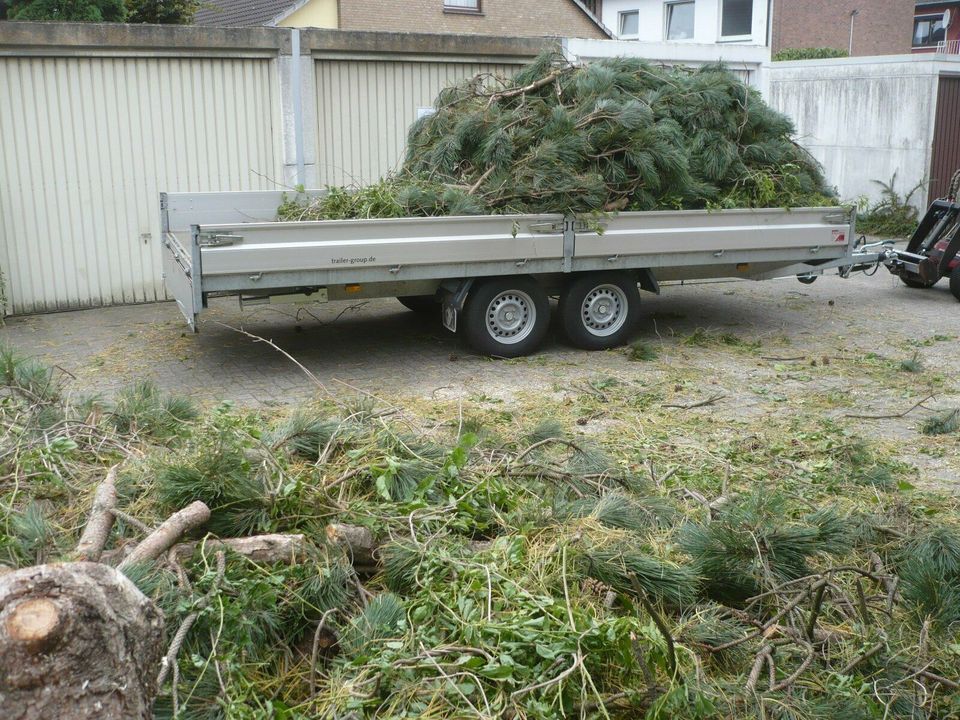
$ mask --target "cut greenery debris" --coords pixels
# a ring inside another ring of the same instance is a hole
[[[604,59],[585,65],[572,65],[555,53],[545,53],[510,79],[485,74],[442,90],[436,101],[436,112],[417,121],[409,131],[406,162],[395,174],[364,188],[332,188],[315,200],[299,195],[287,198],[278,211],[279,220],[369,218],[413,216],[556,212],[590,214],[628,210],[817,206],[836,203],[816,161],[792,139],[794,129],[789,119],[767,106],[759,94],[721,66],[713,65],[693,70],[680,67],[664,68],[633,58]]]
[[[960,536],[956,500],[912,490],[903,467],[825,419],[816,429],[777,425],[767,436],[720,432],[697,454],[693,418],[659,430],[626,382],[602,382],[605,405],[628,408],[639,432],[603,442],[574,434],[566,422],[487,413],[473,406],[469,433],[454,408],[444,424],[437,407],[423,424],[410,413],[365,402],[316,402],[275,418],[223,406],[202,414],[144,384],[120,393],[115,402],[72,402],[57,374],[4,350],[0,394],[0,563],[12,569],[69,557],[107,469],[117,464],[118,517],[100,561],[115,565],[171,512],[200,499],[211,508],[210,520],[182,551],[126,566],[125,572],[165,613],[168,639],[187,626],[155,707],[159,718],[645,718],[691,720],[845,718],[947,718],[960,714],[956,637],[960,626]],[[267,533],[299,538],[303,549],[293,558],[256,559],[215,540],[260,537]]]

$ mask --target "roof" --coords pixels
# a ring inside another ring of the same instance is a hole
[[[611,39],[615,38],[614,33],[602,23],[602,21],[580,0],[571,0],[582,12],[586,14],[591,21],[605,34]]]
[[[302,0],[205,0],[195,15],[193,23],[197,25],[212,25],[229,27],[274,25],[277,20],[286,15],[298,5],[303,4]]]
[[[210,25],[230,27],[249,26],[273,26],[310,0],[205,0],[195,15],[193,21],[194,25]],[[581,0],[569,0],[609,37],[614,37],[613,33],[600,20]]]

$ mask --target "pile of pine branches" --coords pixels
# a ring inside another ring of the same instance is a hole
[[[329,400],[273,418],[223,407],[205,414],[142,383],[109,401],[74,397],[51,369],[0,348],[0,573],[74,556],[86,516],[108,518],[92,559],[118,568],[164,612],[169,648],[158,676],[157,717],[202,718],[470,717],[744,719],[955,717],[960,710],[956,633],[960,623],[960,532],[955,499],[900,495],[899,469],[850,437],[806,449],[778,438],[768,452],[830,470],[829,482],[770,476],[761,462],[754,469],[763,480],[729,473],[720,487],[703,470],[659,472],[632,451],[627,457],[552,420],[504,432],[502,415],[492,426],[469,416],[427,430],[396,408],[370,398]],[[140,551],[182,507],[204,507],[199,527],[163,554]]]
[[[767,106],[758,93],[721,66],[711,65],[696,69],[656,66],[637,58],[614,58],[583,65],[572,65],[556,54],[547,52],[509,79],[483,75],[443,90],[436,100],[436,112],[417,121],[409,131],[406,160],[398,173],[364,189],[331,188],[327,196],[311,202],[299,197],[289,200],[279,211],[280,220],[540,212],[592,213],[631,210],[817,206],[836,203],[816,161],[792,139],[793,127],[789,119]]]

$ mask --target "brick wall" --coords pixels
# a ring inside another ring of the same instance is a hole
[[[860,9],[854,21],[853,55],[859,56],[910,53],[915,1],[910,0],[791,0],[774,0],[772,26],[772,49],[774,53],[782,49],[812,47],[829,47],[848,50],[851,10]]]
[[[481,13],[444,12],[444,0],[339,0],[340,30],[481,34],[504,36],[557,36],[591,38],[607,38],[601,29],[571,0],[480,0]]]

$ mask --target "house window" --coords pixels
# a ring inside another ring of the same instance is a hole
[[[619,13],[619,37],[628,36],[637,37],[639,29],[639,11],[627,11]]]
[[[668,3],[666,9],[666,40],[688,40],[694,38],[694,17],[695,1]]]
[[[466,12],[480,12],[480,0],[444,0],[443,5],[444,9],[448,10]]]
[[[753,0],[722,0],[721,21],[721,38],[743,37],[752,35],[753,7]]]
[[[914,26],[913,47],[924,47],[935,46],[945,39],[945,29],[943,23],[943,15],[933,15],[929,16],[923,16],[915,18]]]

